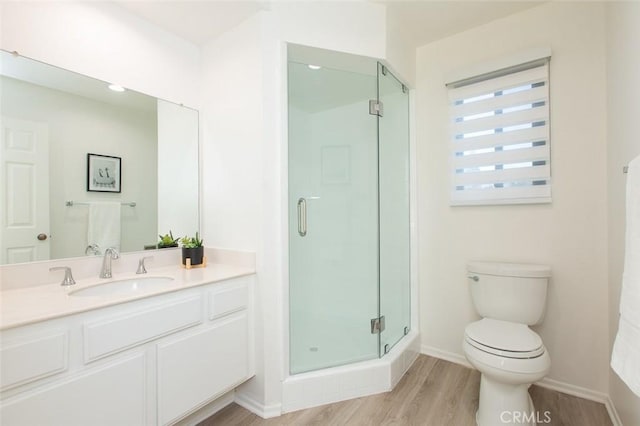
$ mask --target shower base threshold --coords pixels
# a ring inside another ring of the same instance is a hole
[[[389,391],[393,389],[413,363],[419,354],[419,333],[411,331],[386,354],[383,358],[293,375],[283,381],[283,389],[282,412],[285,413],[341,401]]]

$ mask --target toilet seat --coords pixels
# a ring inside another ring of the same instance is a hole
[[[528,359],[540,357],[545,351],[541,338],[527,326],[522,324],[485,318],[468,325],[465,330],[465,341],[469,344],[477,349],[492,355],[506,358],[521,359]]]

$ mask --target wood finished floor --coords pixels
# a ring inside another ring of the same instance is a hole
[[[406,425],[427,426],[475,426],[475,413],[477,409],[480,377],[477,371],[452,363],[421,354],[393,391],[381,394],[350,400],[286,414],[277,418],[263,419],[236,404],[232,404],[200,423],[199,426],[230,425],[255,426],[261,425],[340,426]],[[603,426],[612,425],[604,405],[532,385],[530,392],[541,422],[545,420],[544,412],[549,411],[550,422],[539,424],[557,426]]]

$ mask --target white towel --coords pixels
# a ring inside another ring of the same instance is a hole
[[[99,246],[100,253],[104,253],[105,248],[113,247],[120,251],[121,223],[121,202],[91,202],[89,206],[88,228],[87,237],[87,245],[96,244]]]
[[[628,168],[626,191],[626,236],[624,269],[620,302],[620,315],[619,326],[614,345],[611,362],[612,368],[635,394],[640,396],[640,156],[629,163]]]

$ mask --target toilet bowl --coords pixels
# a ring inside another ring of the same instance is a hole
[[[470,275],[474,305],[484,318],[466,325],[463,343],[463,351],[469,363],[481,373],[481,379],[478,410],[476,414],[476,421],[479,426],[514,425],[535,425],[538,417],[528,392],[530,385],[544,377],[549,371],[551,363],[549,355],[539,335],[527,327],[542,320],[549,269],[538,265],[493,264],[486,262],[470,264],[468,268]]]
[[[481,382],[478,411],[476,415],[476,421],[479,426],[509,425],[513,424],[524,425],[535,425],[535,421],[526,421],[535,418],[536,413],[528,392],[530,385],[544,377],[550,369],[550,358],[538,335],[524,325],[489,319],[483,319],[467,326],[463,346],[464,354],[473,367],[481,373]],[[505,333],[505,329],[511,332]],[[518,330],[518,326],[523,328]]]

